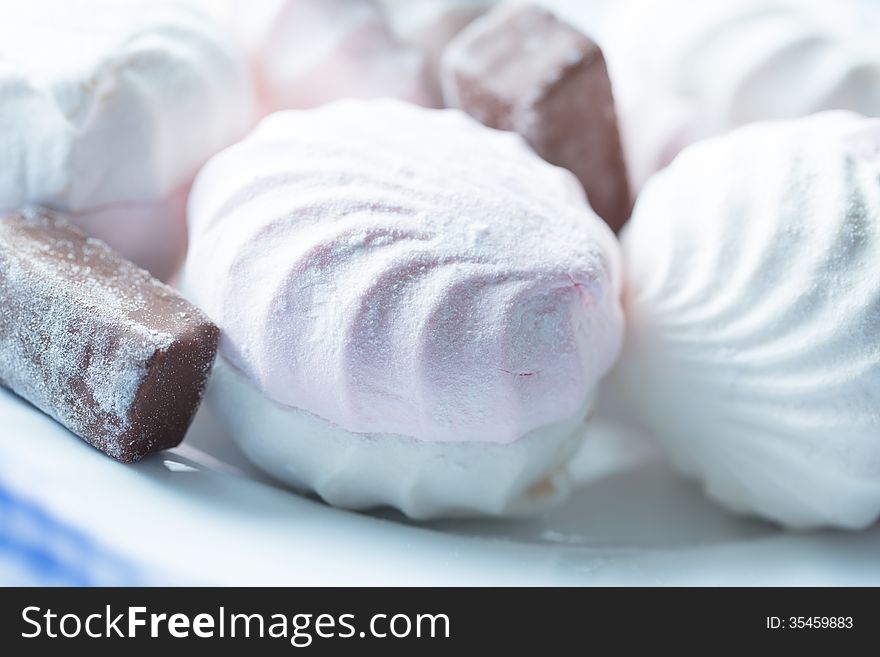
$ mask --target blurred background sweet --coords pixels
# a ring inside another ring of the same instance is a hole
[[[634,0],[582,2],[542,0],[597,40],[605,52],[618,106],[633,189],[638,192],[650,175],[668,164],[686,145],[753,121],[802,117],[824,110],[847,109],[872,117],[880,114],[880,4],[867,0]]]
[[[390,19],[380,4],[371,0],[224,0],[217,2],[194,0],[212,14],[247,54],[257,86],[262,115],[280,110],[310,108],[341,98],[393,97],[423,105],[437,106],[439,98],[432,84],[428,51],[394,33]]]
[[[0,147],[3,173],[0,177],[0,210],[15,210],[32,203],[69,213],[72,220],[163,280],[171,278],[181,263],[186,249],[185,203],[190,181],[207,158],[244,135],[254,121],[252,84],[244,59],[222,29],[186,3],[141,0],[69,2],[54,0],[0,3]]]
[[[201,163],[245,134],[261,115],[280,109],[313,107],[343,97],[395,97],[435,108],[443,104],[439,87],[439,61],[446,44],[467,25],[497,4],[488,0],[194,0],[141,2],[35,0],[0,4],[0,64],[6,72],[1,86],[0,123],[8,127],[3,147],[7,162],[0,183],[0,209],[13,209],[30,202],[72,212],[79,224],[165,280],[174,275],[187,245],[183,217],[189,185]],[[872,117],[880,114],[880,45],[875,37],[880,26],[880,9],[871,0],[662,0],[538,0],[541,4],[600,44],[610,73],[633,194],[685,145],[754,120],[797,117],[828,109],[849,109]]]

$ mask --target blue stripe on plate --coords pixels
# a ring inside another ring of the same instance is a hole
[[[100,546],[85,534],[55,518],[37,505],[0,484],[0,585],[114,586],[146,584],[142,574],[136,566]]]

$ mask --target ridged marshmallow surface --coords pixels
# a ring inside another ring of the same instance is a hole
[[[456,110],[425,110],[403,102],[389,101],[339,101],[319,110],[277,113],[266,119],[249,138],[212,159],[197,178],[188,207],[193,244],[186,268],[187,289],[224,330],[222,353],[277,403],[309,411],[352,432],[399,434],[425,441],[511,443],[535,428],[575,414],[616,359],[622,332],[617,242],[588,206],[571,175],[534,157],[518,136],[485,128]]]
[[[630,404],[662,438],[680,469],[701,479],[710,495],[738,511],[753,513],[793,527],[866,527],[880,515],[880,122],[846,112],[829,112],[798,120],[754,124],[685,149],[671,165],[648,182],[622,239],[627,272],[625,303],[629,333],[616,377]]]
[[[0,3],[0,150],[4,161],[0,184],[0,208],[14,209],[29,204],[40,204],[71,212],[79,223],[143,265],[164,270],[169,266],[164,250],[177,251],[181,257],[185,240],[182,198],[197,170],[209,157],[246,133],[253,115],[253,94],[245,60],[211,21],[185,4],[163,1],[129,0],[33,0]],[[142,230],[141,221],[156,222],[155,230]],[[159,237],[145,249],[152,233]]]
[[[599,39],[605,49],[618,103],[635,186],[638,190],[650,174],[666,165],[683,146],[752,121],[801,117],[824,110],[841,109],[854,111],[870,116],[880,116],[880,9],[860,0],[662,0],[622,0],[609,11]]]

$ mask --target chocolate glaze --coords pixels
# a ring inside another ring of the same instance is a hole
[[[180,444],[198,407],[216,354],[220,330],[201,312],[173,290],[50,211],[35,209],[0,217],[0,382],[97,448],[121,462],[133,462],[153,452]]]
[[[611,86],[602,52],[591,39],[545,10],[534,6],[506,5],[496,9],[474,22],[454,39],[447,48],[443,64],[444,99],[448,105],[460,108],[489,127],[518,132],[546,161],[571,170],[583,185],[592,208],[617,232],[629,217],[632,207]]]

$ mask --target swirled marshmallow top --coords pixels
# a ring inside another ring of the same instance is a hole
[[[866,527],[880,515],[880,126],[880,121],[845,112],[829,112],[798,120],[754,124],[689,147],[645,187],[622,239],[628,274],[626,298],[628,337],[617,375],[633,409],[638,410],[663,439],[680,468],[700,478],[711,495],[735,509],[761,515],[792,526]]]
[[[223,328],[222,354],[276,402],[312,413],[351,432],[403,435],[426,441],[510,443],[534,429],[576,414],[617,357],[622,333],[618,247],[614,236],[590,209],[572,175],[537,158],[517,135],[485,128],[457,110],[429,110],[397,101],[340,101],[316,110],[281,112],[267,118],[248,139],[216,156],[198,176],[188,207],[193,241],[185,272],[185,289]]]

